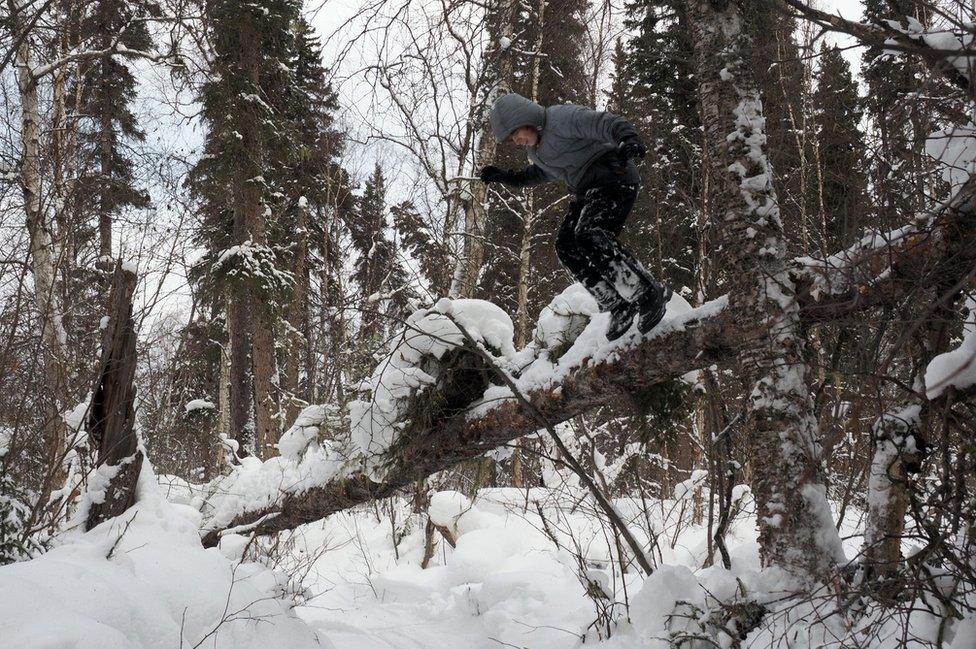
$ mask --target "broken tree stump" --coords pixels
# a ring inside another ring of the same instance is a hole
[[[101,501],[92,504],[88,514],[86,529],[90,530],[101,522],[120,515],[135,503],[136,486],[143,459],[134,428],[134,411],[136,355],[136,339],[132,311],[132,299],[137,280],[135,273],[126,269],[119,261],[114,272],[108,307],[108,321],[103,332],[101,357],[92,395],[87,424],[89,436],[98,450],[96,472],[107,480]]]

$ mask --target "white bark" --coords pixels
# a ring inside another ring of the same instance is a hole
[[[51,457],[58,458],[64,449],[65,428],[60,414],[66,402],[67,377],[65,369],[66,349],[66,334],[63,324],[61,305],[56,290],[56,261],[55,244],[42,206],[40,168],[41,151],[39,133],[40,120],[37,83],[31,59],[31,38],[24,37],[15,56],[19,97],[21,105],[21,137],[22,157],[20,177],[24,202],[25,220],[30,239],[31,266],[34,282],[35,302],[41,324],[42,348],[42,365],[51,406],[46,415]],[[14,0],[7,0],[14,34],[19,33],[23,8]]]
[[[876,574],[885,574],[897,568],[901,558],[901,541],[908,501],[905,481],[907,477],[906,460],[916,458],[917,452],[915,435],[921,425],[922,406],[916,403],[898,407],[883,414],[875,423],[872,430],[875,440],[875,449],[869,474],[867,511],[863,547],[863,562]]]
[[[484,241],[487,212],[487,186],[479,181],[473,181],[471,187],[470,194],[464,202],[464,240],[455,267],[449,294],[452,298],[473,296],[484,261]],[[494,45],[498,54],[498,76],[489,93],[482,118],[484,122],[475,159],[475,174],[483,166],[493,161],[497,151],[497,146],[487,120],[487,113],[494,99],[508,91],[513,73],[511,47],[514,34],[515,0],[501,0],[500,10],[501,22],[498,40]]]

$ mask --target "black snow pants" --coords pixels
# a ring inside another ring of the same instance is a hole
[[[594,297],[602,310],[607,311],[620,306],[625,302],[633,302],[639,299],[646,290],[657,285],[653,277],[633,255],[617,239],[633,205],[639,190],[639,184],[612,184],[590,189],[574,199],[556,237],[556,252],[561,263]]]

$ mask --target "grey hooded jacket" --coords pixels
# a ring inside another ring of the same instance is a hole
[[[512,132],[523,126],[533,126],[539,131],[540,139],[536,146],[527,148],[531,165],[513,174],[511,185],[528,186],[558,180],[565,183],[570,192],[579,194],[592,187],[612,183],[640,184],[640,178],[635,163],[618,156],[617,147],[623,138],[637,135],[635,126],[622,117],[576,105],[559,105],[546,108],[516,93],[509,93],[498,98],[493,105],[489,117],[493,135],[498,142],[504,141]]]

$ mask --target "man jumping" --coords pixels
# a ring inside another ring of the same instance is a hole
[[[490,122],[494,137],[500,143],[506,141],[526,148],[530,165],[520,170],[505,170],[489,164],[480,171],[480,179],[487,183],[497,182],[514,187],[527,187],[550,181],[562,181],[575,196],[556,237],[556,252],[561,263],[593,296],[602,310],[612,313],[606,336],[610,340],[617,339],[629,330],[636,314],[640,331],[647,334],[663,317],[673,291],[662,286],[617,239],[637,196],[641,180],[633,158],[645,156],[646,150],[633,124],[619,116],[574,105],[559,105],[546,108],[516,93],[509,93],[498,98],[491,109]]]

